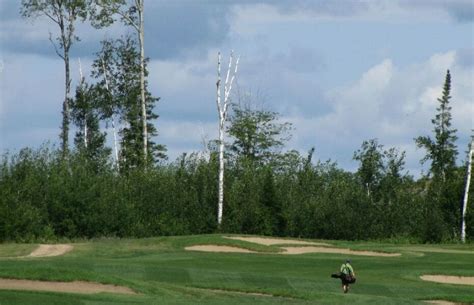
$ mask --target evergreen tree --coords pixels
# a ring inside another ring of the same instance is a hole
[[[453,234],[457,234],[458,229],[460,226],[460,211],[458,189],[458,175],[455,162],[458,153],[455,143],[457,139],[456,130],[451,127],[451,107],[449,104],[451,98],[450,94],[451,86],[451,76],[448,69],[446,76],[441,99],[438,98],[439,105],[437,108],[437,113],[432,122],[434,126],[434,139],[428,136],[421,136],[415,139],[417,146],[426,150],[426,156],[422,159],[422,163],[431,160],[430,175],[431,179],[428,190],[427,199],[428,207],[426,213],[436,215],[440,215],[439,218],[445,221],[442,224],[439,220],[436,225],[441,227],[436,231],[443,232],[441,226],[447,226]],[[438,235],[437,239],[430,235],[430,239],[435,240],[443,237]]]
[[[422,160],[423,163],[429,160],[431,161],[430,172],[434,179],[439,179],[444,182],[452,174],[455,169],[455,163],[458,152],[455,143],[457,139],[456,133],[456,129],[451,128],[451,107],[449,104],[451,98],[450,94],[451,86],[451,76],[448,69],[443,89],[442,97],[438,98],[439,106],[437,109],[438,112],[432,122],[434,126],[434,139],[428,136],[421,136],[415,139],[417,146],[421,148],[425,148],[427,152],[426,156]]]

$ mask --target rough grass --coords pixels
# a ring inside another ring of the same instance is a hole
[[[10,244],[0,245],[0,277],[65,281],[82,280],[127,286],[139,292],[139,296],[128,296],[107,294],[81,295],[47,292],[0,291],[0,304],[39,304],[108,304],[173,304],[177,305],[192,304],[212,305],[217,304],[381,304],[422,304],[419,300],[440,299],[468,303],[474,302],[474,287],[470,286],[438,284],[419,280],[421,274],[438,274],[474,276],[474,245],[405,245],[384,243],[324,241],[334,246],[352,249],[402,253],[401,257],[351,257],[358,276],[357,282],[347,295],[342,294],[339,282],[329,276],[337,270],[347,255],[333,254],[310,254],[290,256],[280,255],[278,246],[264,246],[242,241],[227,239],[217,235],[151,238],[135,240],[129,239],[106,239],[74,244],[75,249],[62,257],[9,259],[4,257],[27,254],[36,246]],[[213,244],[242,247],[262,254],[212,253],[184,251],[184,247],[198,244]],[[257,292],[276,296],[247,295],[235,292]]]

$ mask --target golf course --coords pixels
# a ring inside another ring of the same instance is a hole
[[[439,304],[472,304],[474,300],[474,246],[455,244],[424,245],[314,240],[281,239],[235,235],[198,235],[192,236],[133,239],[104,239],[53,245],[23,244],[0,244],[0,305],[36,304],[210,304]],[[340,281],[329,276],[337,271],[346,258],[351,258],[358,279],[347,294],[342,293]]]

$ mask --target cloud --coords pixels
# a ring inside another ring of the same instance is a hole
[[[153,59],[165,59],[180,58],[190,56],[199,56],[206,53],[208,48],[218,45],[225,40],[229,32],[229,23],[227,18],[229,11],[226,4],[204,4],[196,2],[182,1],[154,1],[146,4],[145,13],[145,41],[146,55]],[[19,14],[21,5],[20,1],[8,1],[2,0],[1,5],[0,38],[2,50],[9,52],[32,53],[55,57],[54,49],[49,40],[49,32],[55,37],[59,34],[58,26],[44,16],[40,16],[34,19],[23,19]],[[112,38],[128,33],[135,34],[133,30],[117,23],[109,28],[98,30],[90,26],[88,22],[82,23],[78,21],[76,25],[76,33],[81,40],[75,43],[71,49],[72,56],[92,57],[95,51],[99,49],[99,41],[105,37]]]
[[[457,64],[456,59],[458,54],[455,50],[443,53],[435,54],[423,62],[401,67],[395,66],[391,60],[387,59],[369,69],[357,80],[344,87],[333,89],[327,92],[326,97],[332,104],[331,112],[322,115],[287,117],[294,125],[297,131],[292,143],[294,147],[309,147],[314,144],[322,159],[336,156],[344,168],[353,167],[352,154],[359,147],[363,140],[378,138],[380,143],[388,147],[397,147],[407,150],[407,167],[419,173],[420,151],[416,149],[413,138],[422,135],[432,135],[431,119],[436,115],[437,98],[441,96],[446,70],[450,68],[452,75],[452,125],[458,130],[460,158],[463,159],[462,153],[467,144],[474,117],[474,91],[472,86],[473,68]]]
[[[287,22],[293,20],[313,22],[324,20],[345,20],[349,19],[368,20],[391,20],[398,21],[407,19],[412,21],[427,20],[439,21],[449,19],[461,22],[472,22],[474,13],[473,3],[469,0],[444,1],[440,0],[392,1],[387,0],[371,1],[366,0],[352,1],[308,0],[279,1],[261,0],[241,0],[233,2],[223,1],[189,1],[181,0],[173,1],[161,0],[147,3],[145,10],[145,46],[147,56],[153,59],[168,59],[205,56],[209,48],[216,48],[230,42],[232,34],[250,32],[256,23]],[[0,44],[2,51],[39,54],[55,57],[54,49],[48,39],[50,31],[55,36],[58,32],[57,26],[44,17],[40,17],[34,20],[25,20],[19,16],[21,1],[0,0]],[[99,30],[92,28],[87,22],[83,24],[78,22],[76,32],[81,39],[72,48],[72,56],[92,57],[99,46],[99,41],[105,37],[116,37],[131,31],[118,23],[110,28]]]
[[[413,9],[428,11],[438,10],[446,12],[452,19],[458,22],[470,22],[474,21],[474,3],[470,0],[453,0],[449,1],[441,0],[398,0],[401,7],[408,9],[415,8]]]
[[[467,49],[462,49],[457,52],[456,55],[456,63],[461,66],[463,66],[467,68],[472,68],[474,65],[474,48],[465,48]]]

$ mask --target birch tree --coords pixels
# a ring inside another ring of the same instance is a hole
[[[224,192],[224,142],[225,124],[230,103],[230,95],[234,79],[237,72],[240,57],[238,57],[234,65],[233,64],[233,52],[231,52],[223,90],[223,100],[221,97],[222,90],[221,81],[221,55],[219,51],[218,55],[217,74],[217,81],[216,85],[217,89],[217,99],[216,99],[219,118],[219,138],[218,142],[219,146],[219,165],[218,188],[218,224],[220,228],[222,221]],[[232,67],[233,65],[234,70],[231,74]]]
[[[49,39],[53,45],[56,53],[63,61],[65,69],[65,92],[62,110],[61,142],[62,152],[64,157],[68,154],[69,140],[70,108],[70,94],[71,84],[69,56],[71,47],[75,41],[79,41],[79,37],[75,35],[75,25],[78,20],[83,21],[87,18],[88,10],[88,1],[84,0],[22,0],[21,7],[21,15],[26,18],[35,18],[41,16],[47,17],[49,19],[59,27],[60,32],[56,39],[57,43],[53,40],[51,32],[49,35]]]
[[[462,215],[461,236],[461,240],[464,244],[465,243],[466,233],[466,223],[465,218],[467,210],[468,198],[469,193],[471,176],[472,166],[472,162],[474,150],[474,135],[471,140],[467,163],[467,168],[466,179],[465,188],[463,200]]]
[[[90,165],[94,165],[95,168],[101,168],[106,162],[111,150],[105,147],[106,134],[100,131],[100,119],[101,113],[99,106],[101,102],[96,85],[89,85],[82,74],[82,70],[80,67],[80,83],[76,86],[75,95],[70,101],[71,115],[71,120],[78,128],[74,141],[76,147],[79,153],[84,156]]]
[[[151,137],[156,136],[157,131],[153,123],[158,117],[154,112],[154,107],[159,98],[153,96],[149,91],[145,90],[147,102],[146,106],[148,153],[146,161],[143,157],[141,101],[140,92],[140,65],[138,43],[134,37],[127,36],[116,40],[105,40],[101,42],[102,47],[93,63],[92,76],[98,80],[97,85],[100,98],[101,119],[112,123],[115,130],[116,118],[119,125],[120,123],[119,138],[116,130],[114,133],[115,159],[118,160],[118,166],[121,171],[153,164],[166,157],[165,153],[166,149],[163,145],[156,144]],[[145,74],[147,74],[146,61],[145,63]]]
[[[82,69],[82,65],[79,57],[78,61],[79,67],[80,83],[80,87],[82,90],[85,82],[85,79],[83,75]],[[84,146],[87,150],[88,135],[87,134],[87,120],[85,120],[83,130],[84,128]]]
[[[115,114],[113,109],[109,112],[111,112],[111,123],[113,131],[114,147],[114,159],[118,170],[120,170],[119,159],[119,154],[118,145],[117,134],[115,126]],[[113,95],[110,88],[108,78],[108,71],[105,65],[105,61],[101,58],[101,64],[102,66],[105,85],[105,88],[108,95],[112,97]]]
[[[123,23],[135,30],[138,39],[140,52],[140,88],[142,131],[143,156],[146,165],[148,158],[148,137],[147,114],[145,79],[145,60],[146,62],[144,44],[144,0],[135,0],[130,3],[126,0],[96,0],[95,2],[98,7],[94,13],[96,17],[93,24],[97,26],[108,26],[114,22],[114,16],[119,16]]]

